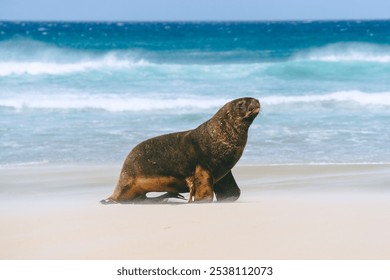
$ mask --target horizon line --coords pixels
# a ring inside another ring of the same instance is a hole
[[[0,19],[0,22],[56,22],[79,23],[86,23],[90,22],[99,23],[236,23],[245,22],[249,23],[274,22],[301,22],[305,23],[314,22],[324,22],[347,21],[357,21],[355,22],[364,21],[390,21],[390,17],[388,18],[369,18],[361,19],[357,18],[331,19],[273,19],[265,20],[267,19],[255,20],[207,20],[68,20],[54,19],[56,20],[44,19],[40,20],[34,19],[25,19],[21,20],[11,19]]]

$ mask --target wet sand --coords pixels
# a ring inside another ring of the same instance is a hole
[[[100,205],[98,201],[110,195],[120,170],[120,166],[27,166],[0,168],[0,223],[0,259],[390,259],[390,165],[308,165],[274,166],[237,166],[233,172],[242,190],[242,197],[234,203],[188,204],[172,199],[167,204],[155,205]]]

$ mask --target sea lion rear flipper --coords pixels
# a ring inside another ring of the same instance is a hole
[[[175,195],[170,197],[174,198],[181,199],[183,200],[186,200],[186,198],[182,195],[178,193],[172,195]]]
[[[240,196],[241,191],[240,190],[233,176],[231,171],[229,171],[226,175],[215,184],[214,185],[214,190],[216,197],[217,201],[224,202],[222,201],[228,202],[232,202],[237,200]]]
[[[145,200],[146,203],[159,203],[164,201],[170,198],[176,198],[185,200],[184,196],[178,193],[165,193],[165,194],[155,197],[147,197]]]

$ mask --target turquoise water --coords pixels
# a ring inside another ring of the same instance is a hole
[[[0,165],[55,163],[120,163],[134,145],[147,138],[169,132],[191,129],[208,119],[227,101],[242,96],[258,97],[262,105],[262,111],[251,127],[248,145],[241,162],[251,164],[338,163],[365,163],[390,162],[390,21],[312,21],[314,22],[138,23],[0,22]]]

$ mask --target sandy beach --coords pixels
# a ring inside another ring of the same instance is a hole
[[[120,170],[120,165],[104,166],[33,166],[1,167],[0,172],[0,223],[0,259],[307,259],[390,259],[390,165],[371,164],[367,165],[297,165],[263,166],[237,166],[233,172],[242,190],[242,197],[234,203],[188,204],[173,199],[166,204],[154,205],[100,205],[98,201],[110,195]]]

